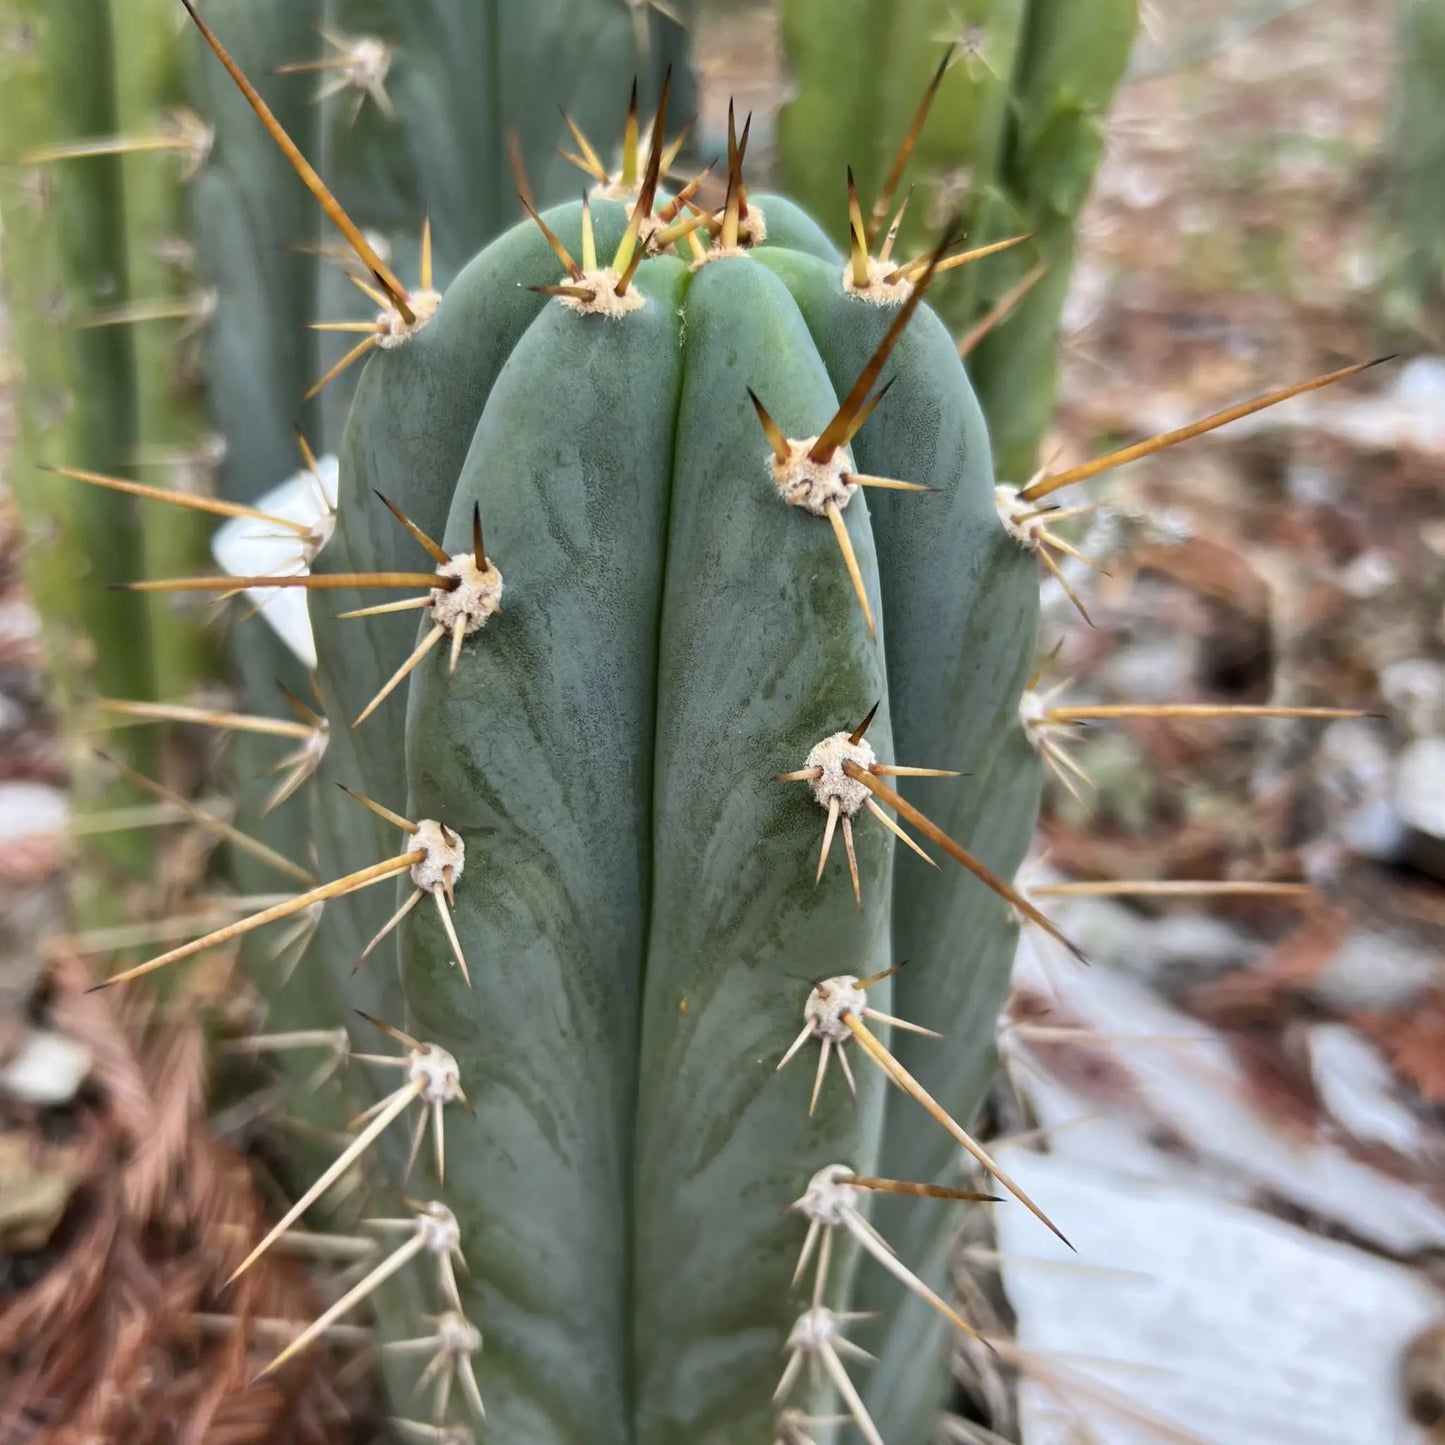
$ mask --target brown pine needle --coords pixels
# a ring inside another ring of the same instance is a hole
[[[192,822],[224,839],[241,850],[305,885],[316,884],[315,874],[220,818],[208,813],[180,795],[133,769],[117,758],[98,751],[99,756],[130,782],[161,801],[182,811]]]
[[[281,151],[328,217],[339,229],[358,257],[388,294],[396,310],[409,326],[416,318],[407,305],[407,292],[341,206],[320,176],[306,159],[211,29],[198,13],[192,0],[181,0],[186,11]]]
[[[170,721],[304,740],[312,739],[316,731],[316,725],[274,718],[217,711],[191,706],[99,698],[96,705],[105,711],[145,721]]]
[[[1082,962],[1087,962],[1080,950],[1066,938],[1055,925],[1009,883],[971,854],[900,795],[866,769],[849,760],[842,763],[846,775],[861,783],[905,820],[931,840],[999,896],[1057,940]]]
[[[374,332],[349,351],[319,379],[310,387],[303,397],[305,401],[311,400],[356,362],[377,346],[377,339],[373,328],[369,328]]]
[[[830,506],[826,513],[841,552],[852,585],[861,607],[870,636],[876,639],[877,631],[864,580],[841,510],[836,506]]]
[[[356,573],[264,575],[247,577],[207,576],[173,579],[160,579],[110,584],[115,590],[136,591],[214,591],[239,592],[250,589],[277,588],[302,588],[312,590],[336,590],[356,588],[431,588],[444,585],[434,574],[393,572],[389,573]]]
[[[858,375],[853,386],[808,454],[813,462],[826,463],[851,434],[849,429],[856,416],[864,406],[883,368],[925,294],[938,264],[955,238],[957,226],[953,223],[927,259],[924,272],[898,311],[875,351]]]
[[[855,1175],[847,1178],[846,1182],[852,1187],[866,1189],[871,1191],[962,1202],[1002,1202],[999,1196],[980,1192],[912,1182]]]
[[[1393,358],[1384,356],[1345,367],[1287,387],[1271,391],[1245,402],[1216,412],[1196,422],[1128,446],[1062,472],[1042,477],[1021,490],[1018,496],[1026,501],[1035,501],[1073,483],[1113,469],[1211,431],[1244,417],[1358,374]]]
[[[1067,1238],[1031,1198],[952,1117],[872,1033],[857,1015],[848,1011],[842,1020],[859,1044],[897,1087],[916,1101],[986,1170],[1070,1249],[1074,1248]]]
[[[1035,885],[1028,890],[1034,896],[1200,897],[1257,896],[1301,897],[1313,895],[1316,891],[1311,884],[1300,882],[1277,882],[1238,880],[1101,880],[1097,881],[1074,881]]]
[[[965,251],[941,260],[935,269],[938,274],[952,270],[1012,248],[1035,238],[1033,233],[1026,233]],[[907,279],[927,265],[927,258],[919,257],[897,268],[885,277],[885,284],[896,284],[899,280]]]
[[[1119,704],[1115,705],[1069,705],[1050,708],[1046,714],[1046,723],[1061,723],[1128,718],[1196,718],[1200,719],[1243,718],[1351,719],[1366,716],[1362,710],[1330,707],[1298,707],[1258,705],[1174,704]]]
[[[247,506],[218,499],[133,482],[86,470],[41,464],[40,470],[121,493],[220,516],[255,520],[290,530],[304,536],[309,534],[311,529],[307,524],[269,514]]]
[[[967,358],[987,336],[1007,319],[1026,296],[1043,278],[1049,269],[1050,262],[1041,260],[1023,277],[1006,290],[993,305],[964,335],[958,343],[958,352],[961,358]]]
[[[435,625],[352,723],[353,728],[357,727],[369,717],[376,709],[423,659],[426,655],[446,634],[446,629],[439,625]]]
[[[425,850],[418,849],[398,857],[386,860],[312,889],[289,900],[188,943],[92,986],[92,991],[131,981],[170,964],[226,943],[251,931],[320,903],[358,890],[406,871],[426,857]]]
[[[944,54],[921,99],[912,121],[898,148],[889,171],[872,209],[866,238],[869,245],[874,240],[896,192],[948,68],[952,61],[957,46],[950,44]]]

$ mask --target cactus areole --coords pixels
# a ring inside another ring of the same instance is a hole
[[[752,1445],[837,1393],[794,1369],[788,1399],[773,1402],[790,1336],[810,1307],[853,1308],[865,1264],[846,1246],[815,1280],[791,1282],[807,1223],[784,1212],[819,1169],[841,1158],[863,1174],[958,1181],[955,1145],[872,1065],[841,1022],[826,1039],[852,1069],[815,1092],[816,1043],[799,1066],[776,1072],[817,980],[910,967],[868,989],[868,1004],[944,1033],[944,1043],[894,1032],[889,1048],[955,1117],[976,1106],[1017,925],[1006,902],[963,871],[930,866],[866,813],[884,810],[843,764],[890,775],[893,759],[971,773],[898,787],[993,868],[1010,875],[1035,820],[1037,768],[1028,747],[1008,749],[1036,642],[1036,564],[998,522],[985,426],[951,339],[929,309],[850,296],[840,257],[793,205],[766,195],[747,204],[767,222],[764,245],[713,244],[638,258],[629,206],[598,197],[521,222],[463,269],[423,327],[367,361],[341,444],[339,523],[314,572],[381,575],[417,567],[419,531],[449,560],[410,608],[338,622],[377,594],[312,592],[319,672],[330,717],[369,715],[327,767],[368,794],[452,829],[467,851],[451,904],[470,987],[436,909],[411,911],[366,964],[398,978],[406,1028],[456,1057],[473,1112],[448,1111],[446,1181],[427,1185],[457,1213],[466,1265],[461,1300],[487,1340],[477,1369],[493,1437],[528,1445]],[[473,627],[452,629],[446,573],[461,558],[506,574],[505,593]],[[325,876],[374,863],[345,797],[321,800]],[[911,1266],[942,1280],[923,1243],[950,1227],[950,1206],[912,1199]],[[941,1353],[943,1322],[922,1303],[913,1347]],[[908,1327],[907,1295],[880,1270],[898,1328]],[[883,1349],[888,1321],[854,1329],[863,1346]],[[845,835],[819,868],[819,835]],[[800,764],[811,789],[779,785]],[[866,739],[848,737],[876,703]],[[405,660],[404,679],[368,711]]]

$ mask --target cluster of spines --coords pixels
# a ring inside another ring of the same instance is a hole
[[[813,438],[791,440],[750,391],[766,443],[768,470],[783,499],[831,522],[870,635],[877,631],[840,511],[860,485],[918,492],[918,483],[856,473],[845,451],[888,389],[878,385],[890,354],[937,273],[1029,239],[1025,236],[951,256],[952,232],[927,256],[896,265],[891,254],[907,197],[871,254],[944,69],[939,67],[866,225],[849,175],[850,244],[842,288],[898,314],[835,414]],[[641,300],[629,287],[643,258],[687,242],[696,264],[738,253],[762,237],[763,221],[749,209],[742,171],[750,129],[729,117],[727,190],[720,212],[707,212],[693,200],[703,177],[693,177],[658,211],[659,187],[683,140],[665,141],[666,83],[643,161],[634,91],[620,168],[614,176],[569,118],[577,152],[569,155],[597,185],[594,193],[633,200],[628,228],[609,265],[599,268],[585,197],[581,262],[573,259],[533,207],[522,177],[522,202],[563,264],[565,279],[536,289],[579,311],[619,315]],[[412,608],[431,608],[434,626],[358,718],[360,724],[444,637],[450,636],[452,670],[464,641],[500,611],[501,578],[484,549],[479,512],[474,514],[472,551],[450,556],[385,497],[379,498],[437,566],[435,572],[313,575],[309,566],[331,532],[245,508],[63,468],[74,480],[275,526],[298,536],[298,570],[286,575],[179,579],[126,585],[147,589],[237,591],[254,588],[390,587],[421,590],[423,595],[342,614],[355,617]],[[956,1327],[969,1325],[895,1256],[855,1204],[860,1192],[879,1191],[958,1201],[994,1200],[994,1196],[862,1175],[836,1164],[818,1173],[792,1208],[809,1222],[794,1283],[815,1260],[811,1303],[790,1333],[777,1402],[785,1402],[804,1364],[831,1381],[866,1440],[882,1442],[841,1360],[866,1356],[842,1337],[850,1316],[824,1304],[834,1229],[841,1228]],[[465,862],[460,837],[439,820],[409,820],[358,794],[352,796],[404,832],[411,847],[328,884],[152,782],[138,778],[153,794],[310,886],[110,978],[108,985],[134,979],[273,922],[313,919],[329,900],[408,872],[414,891],[361,954],[358,965],[427,893],[434,899],[462,974],[468,969],[448,911]],[[872,712],[859,725],[819,741],[801,768],[778,780],[808,783],[827,816],[816,878],[821,880],[835,832],[841,825],[855,896],[862,899],[850,825],[864,807],[929,863],[928,855],[879,804],[887,806],[1001,897],[1017,914],[1078,954],[1032,899],[1066,892],[1068,884],[1020,890],[996,875],[882,780],[890,776],[954,777],[948,770],[880,764],[865,740]],[[481,1349],[481,1332],[463,1316],[452,1263],[460,1258],[460,1232],[447,1206],[436,1201],[374,1226],[406,1237],[367,1275],[286,1344],[266,1374],[333,1329],[341,1317],[415,1257],[430,1253],[447,1306],[430,1333],[387,1348],[430,1357],[422,1381],[436,1385],[435,1422],[406,1427],[419,1438],[460,1439],[466,1428],[445,1423],[454,1380],[478,1417],[483,1405],[471,1357]],[[431,1128],[438,1182],[444,1181],[444,1110],[451,1103],[467,1106],[456,1061],[445,1050],[368,1019],[405,1050],[401,1055],[353,1055],[345,1030],[255,1037],[251,1048],[325,1047],[329,1054],[315,1080],[349,1059],[404,1071],[406,1082],[354,1120],[355,1137],[235,1272],[241,1274],[343,1176],[399,1117],[417,1109],[407,1174]],[[1058,1228],[887,1049],[866,1021],[938,1037],[931,1029],[870,1009],[866,989],[897,971],[901,963],[864,978],[845,974],[816,982],[804,1001],[802,1031],[782,1056],[779,1069],[813,1039],[820,1043],[813,1104],[835,1053],[851,1089],[845,1044],[854,1043],[989,1173],[1063,1240]],[[201,32],[376,284],[357,282],[380,310],[375,323],[322,323],[323,329],[364,330],[367,338],[314,386],[312,394],[369,349],[399,346],[431,319],[442,299],[432,288],[429,229],[424,223],[420,288],[408,293],[289,138],[189,1],[182,0]],[[1000,523],[1054,575],[1083,612],[1051,552],[1088,560],[1050,528],[1086,508],[1059,509],[1044,500],[1070,485],[1364,369],[1366,362],[1269,393],[1195,423],[997,495]],[[1031,688],[1020,703],[1020,726],[1071,792],[1087,780],[1061,744],[1064,733],[1083,721],[1131,715],[1351,716],[1345,708],[1067,707]],[[105,702],[103,708],[135,720],[189,722],[287,737],[300,745],[279,764],[283,777],[267,806],[278,806],[308,779],[326,746],[326,721],[292,696],[296,723],[168,704]],[[323,93],[353,85],[384,110],[387,55],[358,55],[356,42],[331,34],[332,54],[303,68],[334,72]],[[193,158],[201,131],[178,123],[154,137],[66,152],[85,155],[125,148],[175,149]],[[1211,884],[1176,881],[1114,886],[1116,892],[1300,891],[1299,883]],[[816,1420],[787,1405],[774,1422],[779,1441],[803,1442]]]

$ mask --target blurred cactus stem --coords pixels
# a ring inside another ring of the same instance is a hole
[[[785,188],[824,219],[832,235],[845,234],[837,179],[851,162],[866,212],[890,179],[890,165],[920,92],[946,58],[937,93],[891,201],[893,209],[914,189],[895,248],[908,257],[952,214],[963,217],[970,248],[1028,233],[1031,241],[943,277],[934,304],[968,351],[967,364],[987,420],[999,477],[1023,481],[1031,471],[1054,405],[1060,320],[1071,277],[1076,223],[1103,149],[1102,119],[1124,72],[1137,28],[1137,0],[876,0],[783,0],[784,40],[796,92],[779,117],[780,164]],[[1007,313],[982,337],[973,328],[1007,307]]]
[[[69,733],[78,807],[89,808],[121,796],[81,742],[79,707],[96,692],[135,698],[155,694],[157,652],[150,624],[157,611],[146,599],[108,592],[102,583],[135,575],[160,543],[148,528],[174,529],[174,520],[143,518],[127,498],[96,488],[78,488],[42,469],[50,465],[126,473],[136,463],[142,421],[155,436],[166,431],[163,370],[152,351],[139,355],[136,338],[145,328],[121,323],[137,297],[131,263],[148,244],[150,224],[163,213],[154,189],[137,195],[128,218],[123,172],[130,165],[164,166],[165,155],[120,156],[109,143],[81,157],[71,154],[82,142],[118,140],[140,89],[156,83],[156,74],[144,69],[118,82],[111,8],[104,0],[13,0],[0,23],[0,121],[5,165],[0,170],[5,305],[8,316],[7,376],[13,386],[16,432],[7,473],[29,544],[25,566],[47,637],[51,692]],[[103,851],[110,860],[139,871],[152,851],[148,836],[130,831],[107,834]],[[152,742],[137,732],[116,739],[116,751],[145,767]],[[80,911],[92,911],[81,888]]]
[[[1441,105],[1441,79],[1445,74],[1445,4],[1440,0],[1398,0],[1397,55],[1393,113],[1388,146],[1386,187],[1384,195],[1386,234],[1384,250],[1387,259],[1382,302],[1384,320],[1390,326],[1431,331],[1426,319],[1429,309],[1445,302],[1445,193],[1438,178],[1445,173],[1445,112]],[[1436,316],[1437,328],[1431,333],[1437,346],[1443,341]]]

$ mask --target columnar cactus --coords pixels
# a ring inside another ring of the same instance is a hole
[[[532,213],[447,277],[420,219],[412,289],[299,155],[292,159],[349,244],[376,307],[340,448],[335,516],[274,514],[302,548],[286,571],[136,582],[147,591],[306,591],[326,730],[304,703],[286,786],[302,793],[319,879],[280,903],[113,974],[126,984],[279,922],[316,924],[284,1044],[328,1040],[352,1010],[380,1052],[349,1055],[356,1136],[306,1187],[250,1258],[322,1206],[360,1160],[375,1172],[389,1252],[265,1367],[276,1371],[367,1298],[387,1340],[393,1401],[418,1439],[465,1439],[477,1427],[519,1445],[743,1445],[823,1439],[833,1409],[871,1445],[922,1445],[939,1401],[943,1331],[969,1328],[947,1298],[946,1251],[957,1204],[984,1198],[958,1176],[962,1150],[978,1162],[995,1196],[1053,1223],[965,1130],[993,1069],[993,1035],[1020,926],[1069,942],[1010,880],[1034,827],[1043,769],[1074,716],[1036,700],[1037,561],[1058,545],[1056,491],[1146,447],[1015,489],[996,485],[984,421],[951,335],[923,301],[955,234],[912,261],[873,256],[859,219],[845,257],[792,201],[746,189],[747,128],[729,134],[726,199],[716,212],[665,188],[662,163],[672,144],[665,82],[642,165],[615,176],[577,139],[595,186],[584,200]],[[217,34],[186,0],[191,15],[274,141],[295,146]],[[366,86],[356,119],[387,106]]]
[[[782,1349],[810,1293],[790,1283],[808,1225],[785,1211],[828,1165],[870,1180],[895,1161],[912,1182],[949,1181],[958,1124],[928,1124],[915,1097],[888,1101],[870,1050],[953,1120],[977,1103],[1022,900],[1006,882],[1032,829],[1038,781],[1031,751],[996,772],[1034,656],[1037,589],[1032,561],[997,523],[986,434],[951,339],[920,302],[930,275],[854,296],[832,246],[785,200],[743,193],[739,140],[725,210],[711,237],[656,194],[666,123],[661,113],[632,204],[598,195],[527,221],[475,257],[436,303],[378,271],[396,321],[363,372],[342,446],[337,527],[308,577],[322,694],[335,728],[321,773],[375,800],[372,816],[333,787],[314,795],[321,898],[400,875],[403,884],[327,901],[311,968],[332,970],[353,1002],[454,1061],[471,1112],[428,1090],[447,1138],[447,1171],[427,1188],[454,1211],[469,1272],[459,1278],[461,1312],[486,1332],[481,1376],[492,1428],[515,1440],[759,1440],[769,1429]],[[932,830],[987,883],[898,849],[883,803]],[[854,1268],[846,1250],[827,1248],[814,1303],[844,1309]],[[894,1011],[919,1027],[965,1017],[966,1047],[888,1035]],[[814,1072],[835,1047],[859,1097]],[[806,1020],[807,1064],[775,1072]],[[379,603],[368,585],[403,589],[400,604]],[[194,943],[142,965],[141,972],[199,950]]]

